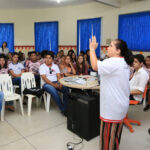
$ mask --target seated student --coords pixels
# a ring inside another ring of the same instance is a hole
[[[46,53],[45,58],[45,63],[40,66],[40,74],[42,78],[42,79],[41,83],[42,81],[43,88],[44,90],[51,94],[54,99],[59,107],[59,108],[64,115],[66,115],[68,99],[68,88],[63,86],[59,83],[60,76],[60,72],[59,67],[55,64],[53,63],[54,57],[54,53],[51,51],[50,51]],[[61,99],[58,93],[58,91],[64,92],[63,93],[63,102]]]
[[[147,56],[145,59],[145,65],[143,67],[147,72],[149,75],[150,78],[150,56]],[[149,77],[148,86],[148,99],[147,104],[143,110],[146,111],[150,109],[150,79]]]
[[[56,58],[54,59],[54,63],[58,65],[61,63],[60,52],[58,52]]]
[[[2,104],[4,97],[3,91],[2,93],[0,90],[0,112],[2,109]]]
[[[63,65],[62,62],[59,66],[61,73],[61,75],[66,77],[69,76],[76,75],[76,71],[71,61],[71,59],[69,55],[67,56],[66,56]]]
[[[76,63],[76,55],[74,51],[71,55],[71,60],[74,66]]]
[[[24,66],[20,63],[18,61],[18,53],[14,52],[12,57],[12,61],[8,66],[10,74],[12,77],[13,86],[14,85],[19,85],[20,89],[21,87],[21,76],[24,71]]]
[[[0,57],[0,74],[8,74],[8,68],[6,58],[4,54],[1,54]]]
[[[23,66],[25,66],[25,62],[26,62],[25,58],[25,54],[21,52],[19,54],[19,61],[22,65],[23,63]]]
[[[35,51],[31,52],[30,56],[30,60],[26,65],[26,71],[28,72],[32,72],[34,74],[36,83],[36,86],[40,87],[40,79],[39,70],[41,63],[40,65],[40,61],[37,60],[37,55]]]
[[[7,62],[9,65],[12,61],[12,53],[10,51],[7,56]]]
[[[141,101],[142,100],[142,96],[145,89],[145,87],[148,82],[149,76],[147,72],[143,69],[144,60],[144,56],[140,54],[136,54],[138,55],[134,55],[134,58],[133,67],[135,70],[134,74],[131,80],[130,81],[130,99],[133,100]]]
[[[79,75],[88,75],[88,67],[86,63],[85,65],[84,57],[81,55],[79,55],[77,59],[76,65],[74,65],[75,71],[76,69],[76,74]]]

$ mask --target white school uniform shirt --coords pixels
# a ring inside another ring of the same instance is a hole
[[[100,76],[101,81],[100,84],[100,117],[103,121],[108,122],[122,122],[122,121],[125,117],[127,113],[129,105],[129,98],[130,92],[129,81],[129,77],[130,71],[128,66],[124,59],[125,58],[117,57],[113,57],[111,58],[106,59],[103,61],[99,61],[97,62],[98,66],[98,73]]]
[[[21,74],[21,71],[24,70],[24,66],[20,63],[14,64],[11,62],[8,66],[9,70],[11,70],[16,74]]]
[[[49,81],[53,82],[57,81],[57,74],[61,72],[60,71],[58,65],[57,65],[53,63],[51,67],[50,67],[48,67],[45,63],[41,65],[39,71],[41,76],[42,75],[46,75],[46,77]],[[42,87],[45,83],[42,79],[41,82]],[[51,68],[51,72],[50,74],[50,69]]]
[[[146,84],[148,83],[149,77],[148,73],[145,71],[143,67],[141,68],[136,72],[134,74],[131,80],[130,81],[130,91],[134,90],[138,90],[144,92]],[[133,98],[138,101],[141,101],[142,99],[142,95],[133,95]]]

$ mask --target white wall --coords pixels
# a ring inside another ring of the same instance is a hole
[[[113,39],[117,38],[118,34],[118,16],[119,14],[123,14],[142,11],[146,11],[149,10],[150,2],[150,1],[142,1],[140,2],[132,3],[124,6],[120,8],[115,8],[101,4],[96,2],[85,4],[73,6],[61,7],[57,8],[39,9],[28,9],[18,10],[20,9],[12,10],[0,10],[0,22],[6,23],[7,22],[13,22],[15,25],[15,45],[34,45],[34,22],[47,21],[59,21],[59,45],[76,45],[77,20],[80,19],[102,17],[102,28],[101,43],[102,45],[106,45],[106,39],[109,38]]]

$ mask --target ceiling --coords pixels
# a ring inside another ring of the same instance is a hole
[[[35,8],[43,8],[56,7],[72,5],[82,4],[91,2],[95,2],[95,1],[104,3],[104,4],[113,6],[117,6],[117,7],[121,5],[119,4],[123,4],[135,1],[145,1],[143,0],[60,0],[60,2],[58,5],[57,0],[0,0],[0,9],[17,9],[21,8],[19,9]]]

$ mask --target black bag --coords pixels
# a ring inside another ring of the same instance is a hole
[[[36,96],[39,98],[44,94],[44,90],[42,89],[37,88],[33,88],[27,89],[26,87],[23,92],[24,95],[29,94]]]

